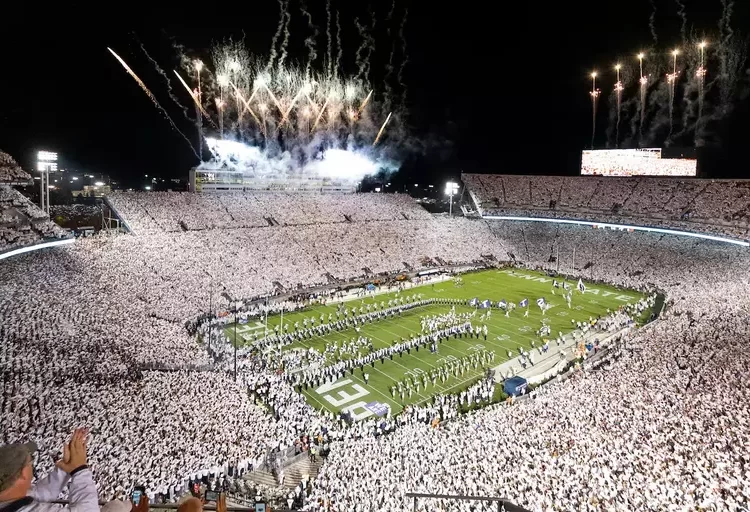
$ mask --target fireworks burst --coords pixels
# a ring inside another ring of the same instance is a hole
[[[198,60],[194,56],[180,55],[183,69],[174,69],[174,75],[186,90],[196,109],[195,123],[200,143],[196,156],[205,142],[213,157],[205,166],[251,169],[258,175],[299,176],[308,171],[325,178],[325,162],[336,163],[335,175],[340,179],[344,173],[340,166],[347,162],[352,163],[351,178],[357,180],[377,168],[393,167],[403,139],[402,112],[393,112],[391,93],[402,77],[392,79],[388,72],[381,87],[370,82],[375,73],[368,60],[376,47],[372,30],[375,26],[375,12],[370,12],[371,22],[362,25],[368,29],[362,33],[363,40],[357,53],[357,74],[348,76],[342,67],[342,46],[339,13],[331,9],[330,0],[326,4],[326,22],[324,36],[328,39],[322,59],[318,59],[317,42],[320,32],[304,2],[300,9],[310,33],[304,40],[308,55],[305,61],[297,63],[287,59],[290,19],[289,0],[279,0],[280,19],[274,35],[269,55],[251,54],[242,42],[230,41],[213,46],[208,59]],[[115,55],[159,109],[163,110],[146,86],[119,57]],[[394,23],[405,48],[403,37],[404,20],[388,16],[387,23]],[[358,154],[356,158],[343,157],[342,153]],[[389,144],[380,143],[387,131]],[[362,165],[363,157],[371,165]],[[402,69],[407,57],[402,55]]]
[[[735,31],[731,25],[734,12],[734,0],[721,0],[722,10],[717,33],[713,33],[711,45],[703,38],[710,36],[688,31],[688,22],[684,0],[675,0],[681,43],[678,48],[664,51],[652,46],[637,55],[638,68],[635,59],[615,65],[615,81],[610,98],[610,125],[608,129],[608,143],[619,148],[621,143],[620,131],[622,126],[630,129],[623,144],[632,147],[647,145],[670,144],[684,145],[692,143],[698,146],[708,143],[717,143],[721,133],[717,123],[728,118],[741,100],[747,97],[750,81],[747,77],[748,54],[750,50],[749,39]],[[655,23],[656,2],[651,0],[652,9],[649,24],[654,45],[658,42]],[[629,120],[630,124],[621,124],[621,115]],[[652,79],[664,75],[665,80]],[[597,99],[593,90],[592,100]]]

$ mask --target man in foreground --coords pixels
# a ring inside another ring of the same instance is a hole
[[[63,455],[52,472],[32,486],[33,477],[32,458],[37,446],[33,443],[15,444],[0,446],[0,512],[59,512],[60,504],[49,503],[58,498],[64,487],[68,485],[69,505],[71,512],[99,512],[97,489],[92,477],[92,473],[87,464],[86,429],[79,428],[74,431],[70,440],[63,448]]]

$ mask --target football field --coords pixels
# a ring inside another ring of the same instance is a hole
[[[553,290],[553,278],[531,271],[515,269],[494,269],[461,275],[460,282],[450,280],[409,288],[401,292],[380,293],[347,301],[344,306],[350,309],[376,303],[380,304],[396,298],[404,298],[408,302],[417,295],[422,299],[458,299],[464,302],[454,307],[456,313],[474,313],[470,320],[473,326],[487,325],[487,338],[450,338],[437,345],[437,352],[433,353],[425,347],[365,365],[364,370],[358,368],[334,382],[315,387],[311,386],[301,391],[313,407],[336,412],[346,409],[357,419],[368,417],[383,404],[388,404],[393,415],[397,415],[405,406],[425,402],[435,395],[459,392],[474,383],[490,368],[519,355],[519,348],[529,349],[543,345],[545,339],[555,339],[560,331],[566,335],[575,329],[572,321],[584,321],[605,315],[623,305],[636,302],[642,297],[640,293],[597,284],[586,283],[586,291],[582,293],[575,289],[577,281],[567,283],[573,291],[570,308],[566,302],[562,286]],[[322,353],[335,343],[339,346],[361,336],[369,338],[375,351],[422,333],[421,317],[449,314],[453,305],[430,304],[409,310],[398,316],[378,320],[361,325],[359,332],[349,329],[296,342],[285,347],[284,351],[314,348]],[[398,391],[394,395],[393,387],[406,379],[422,381],[424,375],[458,360],[480,354],[485,355],[494,351],[494,361],[472,366],[461,375],[438,380],[435,384],[428,377],[426,385],[402,399]],[[330,303],[283,315],[283,322],[291,332],[295,323],[303,324],[304,319],[335,317],[339,303]],[[256,333],[262,336],[267,327],[258,321],[236,326],[239,345],[252,344]],[[505,316],[505,311],[495,306],[501,300],[518,304],[528,299],[528,308],[518,307]],[[281,323],[281,314],[268,317],[268,331]],[[537,334],[544,321],[549,325],[552,334],[543,336]],[[538,298],[544,298],[549,308],[544,315],[537,303]],[[230,340],[234,335],[233,325],[226,325],[225,331]],[[487,298],[493,303],[491,310],[480,306]],[[329,356],[325,364],[335,364],[336,358]],[[476,306],[467,305],[475,297],[480,304]],[[368,353],[370,348],[362,348],[362,354]],[[366,384],[364,377],[365,372],[370,376]]]

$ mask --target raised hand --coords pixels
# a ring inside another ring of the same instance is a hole
[[[87,448],[86,437],[89,431],[84,428],[77,428],[73,433],[69,442],[63,446],[63,456],[56,464],[57,467],[68,473],[78,468],[87,464]]]

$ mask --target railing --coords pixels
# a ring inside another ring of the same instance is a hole
[[[473,501],[496,502],[498,512],[529,512],[529,511],[510,502],[504,498],[494,497],[469,496],[457,495],[448,495],[417,493],[406,493],[406,498],[413,498],[413,512],[417,511],[418,500],[421,498],[426,499],[436,499],[462,501]]]

